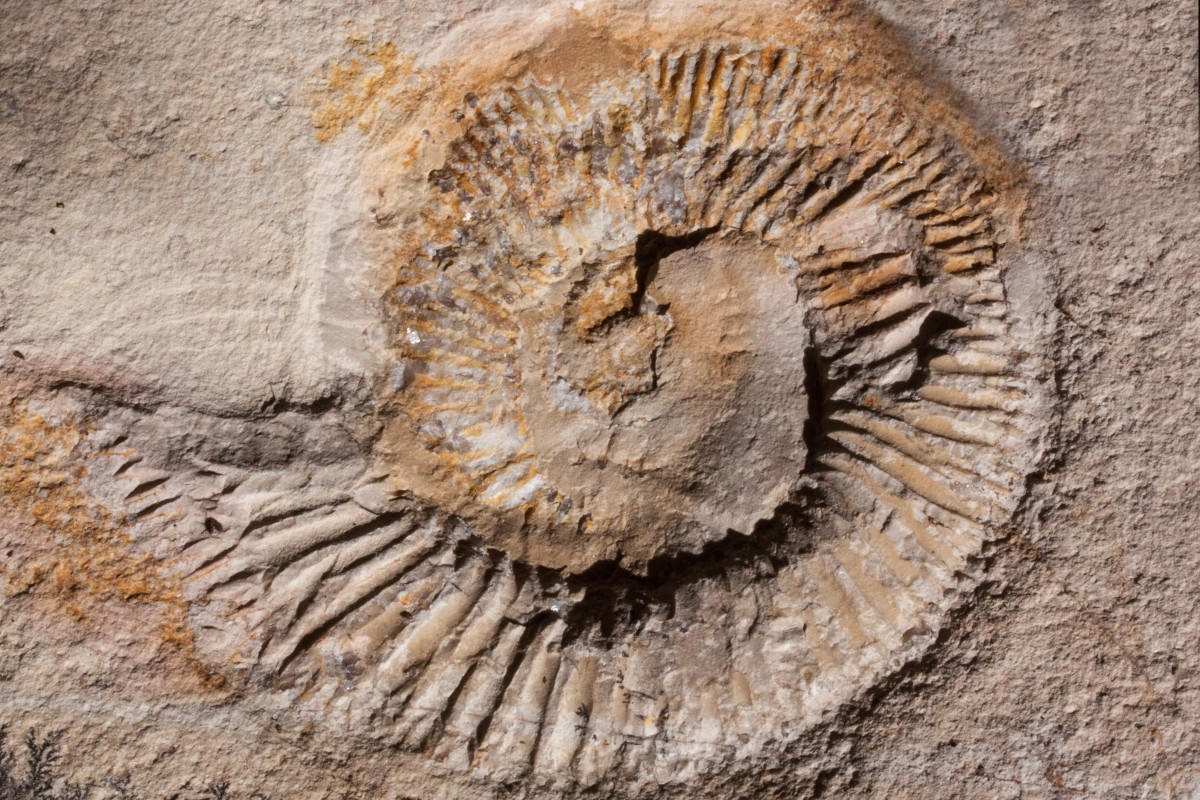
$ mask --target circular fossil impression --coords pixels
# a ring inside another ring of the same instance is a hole
[[[1001,534],[1016,508],[1037,449],[1036,374],[1011,327],[1002,271],[998,191],[961,143],[882,89],[847,79],[797,48],[712,44],[649,55],[642,69],[607,77],[584,93],[529,81],[464,101],[460,132],[427,176],[391,265],[385,305],[395,366],[381,390],[386,428],[367,467],[292,480],[222,477],[220,530],[192,548],[192,594],[240,622],[206,626],[199,641],[332,718],[479,775],[589,784],[606,779],[685,780],[738,759],[782,751],[824,716],[928,646],[986,542]]]
[[[793,278],[795,262],[769,242],[717,224],[689,231],[689,223],[638,220],[632,195],[609,208],[550,207],[549,218],[574,213],[588,229],[608,231],[585,251],[582,239],[550,252],[544,232],[525,244],[508,231],[510,205],[501,204],[493,221],[486,196],[469,235],[440,266],[422,258],[418,270],[403,270],[396,292],[404,363],[403,409],[452,467],[462,489],[460,510],[496,546],[539,565],[579,573],[604,560],[644,573],[649,561],[689,551],[770,518],[795,489],[805,466],[806,369],[809,335]],[[488,287],[495,274],[478,266],[502,258],[494,238],[519,245],[504,286]],[[603,177],[577,181],[582,206]],[[545,276],[524,274],[533,263],[549,258]],[[531,132],[568,146],[561,131]],[[495,512],[513,512],[520,518],[508,528]]]

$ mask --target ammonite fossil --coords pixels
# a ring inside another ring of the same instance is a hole
[[[189,477],[188,502],[203,509],[204,525],[178,523],[168,539],[191,597],[209,621],[197,628],[203,654],[332,725],[372,732],[401,748],[489,780],[591,785],[605,780],[682,781],[797,742],[812,725],[928,646],[986,543],[1005,533],[1036,454],[1036,369],[1011,331],[1003,268],[1001,190],[962,143],[919,110],[793,46],[706,42],[647,53],[639,68],[597,77],[585,92],[527,78],[466,95],[456,113],[458,131],[408,199],[412,221],[393,232],[381,308],[390,360],[374,391],[382,431],[369,453],[305,471],[253,473],[207,465]]]

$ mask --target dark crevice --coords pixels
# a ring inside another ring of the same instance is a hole
[[[580,574],[560,578],[561,582],[571,593],[580,592],[584,598],[563,617],[567,627],[563,637],[564,644],[590,634],[604,640],[623,630],[633,629],[656,612],[661,611],[669,618],[674,617],[676,598],[681,589],[703,581],[718,580],[742,570],[770,576],[786,565],[797,555],[810,551],[813,545],[810,519],[814,510],[826,504],[820,492],[811,486],[802,486],[767,519],[759,521],[750,533],[730,530],[723,539],[710,543],[697,552],[676,554],[652,559],[645,574],[633,572],[612,561],[600,562]]]
[[[543,629],[543,624],[553,616],[546,612],[535,616],[526,623],[517,645],[515,657],[510,660],[501,682],[501,690],[498,694],[496,701],[478,724],[474,735],[470,754],[473,759],[476,750],[484,743],[493,720],[504,704],[504,700],[513,686],[517,673],[524,663],[530,649]]]
[[[897,328],[909,320],[912,316],[929,312],[930,308],[928,304],[920,304],[896,312],[876,320],[865,323],[855,329],[853,338],[848,337],[845,343],[827,356],[826,360],[831,362],[840,360],[861,346],[862,342],[878,335],[889,329]]]
[[[802,434],[806,449],[805,474],[812,474],[817,467],[816,460],[824,430],[829,392],[829,375],[828,364],[822,357],[818,347],[811,345],[805,349],[804,358],[805,390],[807,401],[807,417],[804,423]]]
[[[142,462],[143,458],[139,456],[134,456],[120,466],[112,473],[112,477],[118,477],[123,474],[136,465]],[[117,442],[109,446],[110,450],[118,446],[122,442]],[[123,439],[126,437],[120,437]]]
[[[272,396],[261,404],[259,415],[270,418],[282,413],[293,413],[313,417],[319,417],[341,408],[342,404],[342,398],[332,394],[320,397],[308,402],[297,402],[283,398],[276,397],[272,391]]]
[[[977,247],[969,248],[968,251],[982,249],[986,246],[987,242],[986,229],[983,231],[978,231],[951,237],[937,242],[934,246],[941,250],[948,251],[957,246],[974,239],[978,239],[980,243]]]
[[[755,200],[739,215],[743,220],[748,218],[762,206],[774,199],[787,184],[790,179],[805,160],[805,156],[797,156],[784,169],[782,173],[775,177],[770,185],[764,190],[759,192]]]
[[[650,560],[644,573],[633,572],[612,560],[597,563],[576,575],[555,574],[556,581],[573,593],[580,592],[584,599],[567,613],[564,643],[592,631],[605,639],[617,631],[635,626],[657,608],[673,616],[676,595],[682,587],[706,580],[717,579],[739,569],[774,572],[799,555],[813,549],[811,515],[829,504],[822,491],[810,483],[802,483],[789,500],[777,507],[771,518],[758,521],[750,532],[731,530],[720,540],[710,542],[698,551],[663,555]],[[827,417],[833,406],[828,399],[836,387],[827,363],[815,345],[805,351],[808,416],[803,433],[808,455],[804,475],[812,476],[823,470],[816,456],[826,448]]]
[[[138,496],[149,492],[166,483],[170,477],[159,477],[137,484],[126,496],[126,500],[130,500]]]
[[[179,499],[180,495],[173,495],[173,496],[160,500],[141,509],[135,514],[136,518],[140,519],[147,516],[172,503]]]
[[[928,379],[928,363],[935,357],[951,351],[937,341],[944,332],[962,327],[966,324],[943,312],[935,311],[927,315],[910,341],[896,350],[868,357],[847,369],[848,376],[871,372],[881,365],[888,365],[905,357],[910,351],[914,351],[917,363],[913,375],[900,382],[887,385],[911,390],[914,378]],[[875,335],[888,328],[898,327],[907,317],[893,317],[889,324],[876,323],[871,326],[871,336]],[[854,352],[857,347],[845,347],[834,355],[839,358]],[[956,323],[947,322],[947,317]]]
[[[940,311],[933,311],[922,322],[913,346],[916,352],[916,364],[911,374],[905,381],[895,384],[891,388],[897,392],[906,392],[915,391],[929,382],[929,364],[935,357],[948,353],[948,349],[939,341],[944,333],[967,326],[964,321],[950,314]]]
[[[863,189],[866,183],[879,172],[888,161],[882,158],[866,169],[860,176],[849,182],[844,186],[831,198],[825,204],[813,217],[811,222],[826,216],[842,207]]]
[[[202,561],[191,570],[192,574],[198,574],[211,567],[218,561],[225,556],[237,546],[235,542],[226,541],[222,543],[217,552],[211,554]],[[213,539],[207,538],[201,538],[190,543],[181,549],[180,555],[191,553],[192,549],[203,545],[213,541]]]
[[[643,231],[637,238],[635,245],[636,286],[632,296],[634,314],[640,314],[648,286],[655,276],[661,260],[679,251],[694,248],[710,235],[718,230],[720,225],[701,229],[679,236],[669,236],[653,230]]]
[[[834,272],[862,269],[866,268],[875,269],[884,261],[907,255],[912,251],[906,250],[883,250],[858,259],[847,258],[841,261],[831,261],[815,273],[818,278],[822,278]],[[818,250],[818,254],[824,254],[823,248]]]
[[[436,747],[443,737],[453,711],[457,706],[459,698],[470,682],[478,666],[483,659],[478,656],[469,666],[447,698],[439,714],[438,722],[422,742],[412,744],[418,744],[428,751]]]

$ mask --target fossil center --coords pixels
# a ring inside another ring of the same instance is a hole
[[[794,283],[783,273],[776,249],[751,238],[704,231],[676,238],[648,232],[601,264],[582,266],[554,287],[562,301],[541,303],[523,315],[518,349],[525,415],[541,475],[565,497],[560,518],[546,528],[527,526],[522,547],[537,563],[576,571],[606,559],[638,571],[653,557],[694,550],[732,530],[750,532],[758,520],[769,518],[794,486],[806,460],[803,432],[808,410],[804,356],[809,339]]]

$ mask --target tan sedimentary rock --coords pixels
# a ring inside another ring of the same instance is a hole
[[[815,723],[928,647],[960,592],[977,580],[976,556],[1005,531],[1040,451],[1039,345],[1013,333],[1005,288],[1004,239],[1014,199],[958,128],[812,44],[687,37],[561,85],[532,73],[475,88],[461,103],[426,98],[419,112],[455,120],[427,171],[427,156],[395,166],[403,222],[377,235],[377,325],[383,334],[371,396],[327,429],[299,420],[302,442],[266,469],[205,458],[167,464],[172,421],[143,421],[133,409],[110,413],[89,434],[92,496],[130,518],[138,541],[182,589],[199,659],[248,694],[284,700],[303,721],[376,738],[475,777],[569,787],[611,781],[681,782],[792,745]]]

